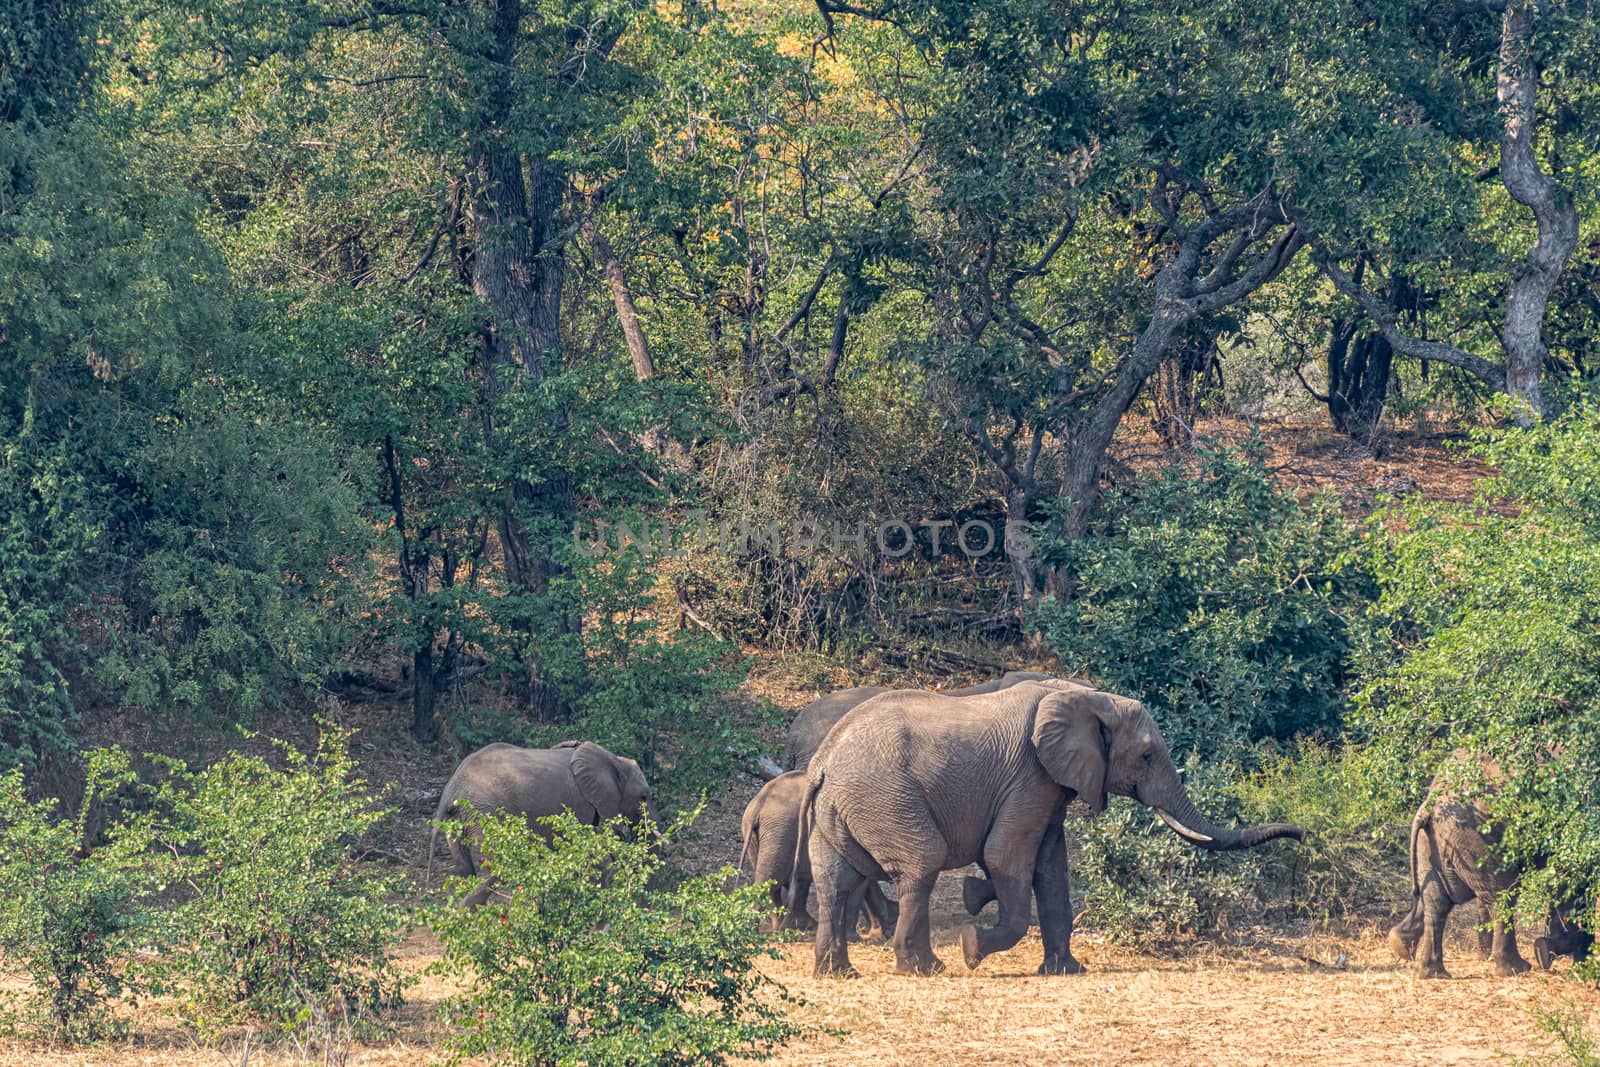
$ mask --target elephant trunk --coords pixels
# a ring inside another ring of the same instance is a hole
[[[1174,769],[1171,785],[1152,800],[1145,800],[1174,832],[1199,847],[1217,852],[1254,847],[1284,836],[1303,841],[1306,832],[1297,826],[1279,823],[1245,827],[1241,830],[1215,826],[1195,808]]]

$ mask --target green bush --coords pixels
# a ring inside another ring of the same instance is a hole
[[[444,1003],[444,1018],[461,1029],[452,1039],[452,1063],[479,1056],[496,1063],[626,1065],[722,1064],[736,1059],[759,1058],[800,1032],[780,1014],[784,993],[751,967],[757,956],[774,954],[758,933],[763,893],[751,885],[724,892],[732,870],[684,880],[671,890],[656,888],[664,863],[655,849],[602,828],[587,827],[567,813],[551,820],[552,838],[537,835],[520,817],[483,816],[483,850],[504,891],[480,909],[442,908],[432,921],[445,951],[435,970],[466,984],[467,990]],[[666,834],[670,839],[690,823],[683,817]]]
[[[1498,761],[1506,777],[1491,801],[1491,816],[1501,829],[1503,859],[1526,870],[1505,906],[1537,917],[1554,903],[1600,898],[1600,700],[1600,477],[1600,405],[1582,401],[1556,418],[1529,428],[1479,434],[1472,451],[1498,469],[1468,506],[1413,503],[1378,515],[1372,535],[1373,566],[1381,584],[1378,633],[1352,718],[1362,775],[1377,805],[1408,819],[1432,775],[1456,747],[1485,754]]]
[[[1181,755],[1203,738],[1208,752],[1228,751],[1250,740],[1338,730],[1350,665],[1352,622],[1367,604],[1371,583],[1357,559],[1358,532],[1342,519],[1331,497],[1319,496],[1306,505],[1273,485],[1259,439],[1240,448],[1201,449],[1196,470],[1176,462],[1136,491],[1110,493],[1102,500],[1087,536],[1070,541],[1039,531],[1040,552],[1072,592],[1071,599],[1047,599],[1036,612],[1035,624],[1069,671],[1084,673],[1108,689],[1141,699],[1160,723],[1171,749]]]
[[[1355,928],[1377,917],[1387,917],[1409,905],[1411,892],[1407,865],[1409,820],[1394,820],[1361,799],[1367,794],[1356,767],[1345,754],[1326,744],[1304,740],[1293,754],[1265,753],[1256,770],[1231,787],[1238,800],[1240,817],[1249,823],[1289,822],[1309,829],[1307,839],[1291,847],[1263,851],[1263,878],[1258,888],[1272,915],[1306,919],[1326,927]]]
[[[1145,949],[1166,945],[1187,936],[1215,934],[1259,919],[1264,908],[1257,891],[1265,862],[1261,851],[1223,853],[1200,850],[1173,833],[1148,808],[1115,799],[1101,815],[1073,827],[1080,849],[1073,878],[1083,894],[1088,924],[1112,941]],[[1205,769],[1192,756],[1185,768],[1185,783],[1197,806],[1209,816],[1224,821],[1238,814],[1228,790],[1230,769],[1213,766]]]
[[[391,813],[373,805],[347,751],[347,734],[328,731],[311,757],[282,744],[285,770],[276,770],[260,757],[232,753],[198,773],[179,766],[164,787],[172,818],[161,837],[174,854],[173,873],[183,899],[166,915],[166,978],[181,989],[197,1022],[207,1031],[246,1019],[291,1031],[336,1000],[367,1013],[397,1006],[404,984],[388,953],[399,937],[402,915],[386,901],[399,887],[397,878],[355,863],[350,844]]]
[[[1192,754],[1185,769],[1185,782],[1200,809],[1224,823],[1290,822],[1310,830],[1304,842],[1278,844],[1240,853],[1207,853],[1181,840],[1148,811],[1134,804],[1117,804],[1076,832],[1082,850],[1075,872],[1094,925],[1113,940],[1147,948],[1188,935],[1212,936],[1248,924],[1306,920],[1321,926],[1351,929],[1391,915],[1410,899],[1407,872],[1407,823],[1391,822],[1359,802],[1359,785],[1345,756],[1326,744],[1305,740],[1293,755],[1265,750],[1258,755],[1256,770],[1243,775],[1231,764],[1202,766]]]
[[[539,657],[542,667],[567,678],[584,680],[571,693],[576,715],[571,721],[524,728],[527,744],[548,745],[570,737],[581,737],[639,761],[653,789],[669,811],[677,804],[693,804],[705,790],[719,788],[736,769],[737,754],[757,749],[752,729],[736,717],[736,706],[727,698],[744,678],[747,664],[732,645],[696,632],[664,629],[660,619],[656,573],[660,557],[632,548],[590,560],[573,560],[572,574],[557,585],[571,587],[572,603],[584,603],[587,617],[581,645],[582,663],[573,661],[580,651],[569,639],[555,642]]]
[[[1528,1008],[1537,1030],[1556,1042],[1557,1050],[1548,1054],[1517,1057],[1514,1067],[1600,1067],[1600,1040],[1586,1027],[1584,1013],[1574,1004],[1569,1002],[1554,1008],[1549,1008],[1536,1004]]]
[[[18,768],[0,777],[0,949],[7,961],[21,964],[32,981],[20,1013],[8,1013],[10,1024],[26,1019],[57,1040],[72,1042],[94,1040],[111,1029],[110,1004],[133,990],[121,959],[132,938],[147,927],[147,897],[157,886],[158,873],[148,851],[152,836],[147,819],[115,820],[102,842],[91,847],[88,812],[133,780],[126,755],[118,750],[101,750],[89,755],[84,801],[76,819],[59,818],[55,800],[29,801]]]

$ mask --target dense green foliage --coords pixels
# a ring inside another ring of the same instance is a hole
[[[144,819],[119,819],[109,830],[104,841],[91,848],[90,814],[109,801],[132,779],[127,756],[116,750],[100,750],[90,756],[84,801],[76,818],[62,818],[54,801],[29,801],[20,770],[14,769],[0,779],[0,948],[9,964],[25,968],[32,983],[22,1013],[7,1012],[6,1025],[35,1024],[52,1039],[68,1042],[95,1040],[117,1026],[108,1009],[132,986],[124,970],[127,955],[149,931],[148,895],[159,886],[160,868],[149,854],[153,830]]]
[[[1302,506],[1292,493],[1275,485],[1258,442],[1237,451],[1201,449],[1193,463],[1168,464],[1138,488],[1109,492],[1088,535],[1075,539],[1040,538],[1042,554],[1071,596],[1044,600],[1036,614],[1039,630],[1067,666],[1113,691],[1139,698],[1150,708],[1174,752],[1182,754],[1196,747],[1236,753],[1248,741],[1337,733],[1351,669],[1352,633],[1369,593],[1370,582],[1356,553],[1357,531],[1341,517],[1332,497],[1318,497]]]
[[[180,767],[163,788],[170,810],[158,838],[173,857],[170,876],[182,895],[160,918],[167,955],[161,967],[165,980],[183,989],[192,1014],[203,1029],[214,1030],[238,1021],[256,1021],[290,1031],[336,999],[363,1013],[377,1013],[397,1005],[404,982],[388,955],[400,935],[402,918],[390,900],[401,888],[397,877],[357,864],[351,844],[391,812],[374,806],[347,750],[345,735],[332,732],[310,756],[283,745],[284,769],[276,769],[260,758],[235,753],[195,773]]]
[[[80,807],[71,819],[58,816],[55,800],[30,801],[20,768],[0,779],[0,946],[9,965],[24,968],[32,980],[24,1014],[7,1013],[8,1026],[35,1022],[57,1040],[93,1040],[126,1024],[113,1010],[149,992],[175,995],[187,1016],[208,1034],[238,1022],[290,1034],[332,1014],[368,1020],[396,1005],[406,981],[389,956],[405,920],[396,876],[356,861],[353,842],[392,812],[376,806],[354,771],[344,734],[334,731],[309,756],[282,745],[280,770],[258,757],[234,753],[196,772],[167,757],[155,759],[160,772],[137,773],[122,750],[97,750],[88,757],[88,777]]]
[[[764,892],[753,885],[726,892],[733,870],[683,880],[673,889],[656,887],[665,863],[650,843],[579,823],[570,813],[552,819],[552,837],[534,833],[520,817],[483,817],[483,851],[503,888],[480,909],[447,906],[433,918],[445,950],[437,970],[467,984],[466,991],[445,1001],[444,1016],[460,1029],[452,1041],[455,1062],[479,1056],[495,1063],[629,1065],[723,1064],[738,1059],[761,1058],[798,1031],[781,1014],[782,993],[749,966],[760,955],[773,954],[758,933]],[[669,840],[687,827],[692,814],[665,830]]]
[[[1366,780],[1398,811],[1421,795],[1423,784],[1457,747],[1495,759],[1507,777],[1490,806],[1508,860],[1528,868],[1510,904],[1538,917],[1551,905],[1577,901],[1582,915],[1600,895],[1600,749],[1600,652],[1594,639],[1600,617],[1600,414],[1592,402],[1581,402],[1545,424],[1479,436],[1473,450],[1498,467],[1469,507],[1415,504],[1390,510],[1380,518],[1373,544],[1388,638],[1358,701],[1354,724],[1365,745]]]
[[[1207,930],[1287,909],[1328,921],[1389,898],[1401,863],[1394,833],[1446,752],[1464,746],[1494,755],[1510,775],[1498,803],[1524,911],[1597,897],[1600,866],[1600,444],[1594,404],[1569,400],[1599,375],[1600,13],[1593,4],[1430,4],[1415,0],[722,0],[308,0],[304,2],[16,0],[0,28],[0,760],[10,841],[49,840],[59,859],[26,887],[23,862],[4,858],[6,955],[30,972],[62,1037],[87,1037],[130,974],[115,959],[149,915],[142,834],[170,844],[172,976],[209,1024],[245,1015],[289,1025],[333,999],[380,1008],[396,996],[386,882],[351,860],[352,843],[381,820],[340,746],[275,766],[243,755],[175,775],[145,814],[112,814],[103,840],[22,789],[72,780],[92,743],[126,722],[222,732],[339,699],[372,702],[433,752],[587,736],[639,761],[668,804],[689,804],[757,750],[765,720],[734,694],[753,658],[803,651],[818,681],[933,679],[1054,649],[1061,668],[1146,701],[1217,817],[1307,823],[1312,841],[1241,857],[1202,856],[1121,809],[1086,832],[1090,907],[1114,929]],[[1472,507],[1396,504],[1363,534],[1326,498],[1296,499],[1258,448],[1200,449],[1210,414],[1277,415],[1308,396],[1364,457],[1410,420],[1529,425],[1476,443],[1498,473]],[[690,897],[657,900],[705,916],[721,940],[691,974],[748,963],[741,917]],[[782,1035],[733,985],[730,1030],[701,1034],[716,1055]],[[1147,424],[1164,455],[1133,473],[1117,458]],[[580,874],[617,846],[572,837],[561,852]],[[128,783],[122,763],[93,756],[90,796]],[[651,542],[592,552],[592,531],[625,525]],[[965,524],[987,527],[989,552],[961,549]],[[903,554],[881,536],[890,522],[914,532]],[[616,919],[643,946],[659,927]],[[461,944],[494,933],[461,917]]]

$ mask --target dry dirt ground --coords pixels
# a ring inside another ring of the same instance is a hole
[[[1575,1007],[1593,1027],[1600,1024],[1600,994],[1554,976],[1491,977],[1461,936],[1449,960],[1454,979],[1424,982],[1398,966],[1377,938],[1277,940],[1248,950],[1198,949],[1174,958],[1144,955],[1112,947],[1090,932],[1076,940],[1075,950],[1089,972],[1065,979],[1034,976],[1041,949],[1035,936],[968,974],[952,939],[955,927],[946,914],[936,930],[936,948],[951,966],[944,975],[923,980],[894,974],[891,950],[876,943],[852,947],[860,980],[813,980],[807,944],[788,945],[786,958],[764,962],[761,969],[804,1002],[792,1015],[808,1025],[848,1031],[843,1037],[816,1035],[779,1051],[778,1065],[822,1064],[1156,1065],[1409,1064],[1506,1063],[1553,1046],[1533,1028],[1530,1007]],[[450,990],[431,976],[409,990],[405,1009],[387,1034],[366,1044],[336,1047],[333,1059],[283,1046],[246,1049],[241,1033],[204,1047],[191,1040],[157,1005],[140,1010],[140,1042],[71,1052],[0,1042],[0,1064],[47,1067],[178,1067],[182,1065],[285,1067],[296,1064],[419,1065],[441,1060],[437,1002]],[[420,970],[438,951],[428,934],[418,932],[404,946],[404,965]],[[1350,957],[1344,969],[1312,968],[1301,956],[1333,961],[1342,951]]]
[[[778,945],[780,958],[760,961],[760,969],[800,1003],[791,1017],[813,1028],[847,1031],[842,1037],[818,1033],[777,1052],[775,1064],[901,1064],[1073,1065],[1488,1064],[1551,1051],[1553,1042],[1537,1032],[1529,1009],[1570,1007],[1600,1031],[1600,993],[1556,974],[1497,979],[1476,955],[1470,929],[1459,915],[1447,958],[1453,979],[1424,982],[1394,960],[1375,929],[1357,937],[1254,935],[1247,944],[1219,946],[1199,942],[1167,956],[1138,953],[1112,945],[1092,929],[1080,930],[1073,949],[1089,971],[1074,977],[1040,978],[1034,972],[1043,953],[1036,934],[968,973],[954,938],[961,922],[958,871],[943,877],[933,903],[934,943],[949,969],[939,977],[920,979],[897,975],[889,946],[878,943],[852,945],[852,958],[863,977],[851,981],[813,979],[809,942]],[[334,1043],[334,1058],[285,1046],[252,1047],[246,1061],[242,1032],[200,1046],[162,1003],[143,1005],[135,1017],[137,1041],[87,1050],[63,1051],[0,1040],[0,1067],[230,1067],[341,1063],[359,1067],[424,1064],[441,1061],[445,1032],[438,1020],[439,1002],[453,990],[438,977],[422,975],[386,1033],[363,1044]],[[741,777],[714,799],[699,824],[700,838],[685,848],[700,870],[736,860],[738,815],[757,783]],[[402,966],[420,974],[439,952],[427,931],[417,931],[401,947]]]

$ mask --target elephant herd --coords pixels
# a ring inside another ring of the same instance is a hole
[[[959,940],[968,969],[1023,939],[1035,910],[1044,951],[1039,974],[1072,974],[1083,969],[1071,952],[1072,916],[1064,816],[1073,801],[1099,813],[1110,795],[1128,796],[1151,808],[1174,833],[1209,851],[1251,848],[1279,838],[1304,839],[1303,829],[1282,823],[1233,829],[1212,824],[1191,802],[1155,721],[1141,703],[1077,682],[1029,672],[1012,672],[966,690],[922,691],[864,687],[824,695],[801,711],[787,733],[784,772],[768,781],[743,812],[741,868],[748,860],[757,883],[769,883],[774,912],[768,928],[815,929],[815,968],[818,975],[853,975],[847,944],[861,917],[871,933],[892,939],[898,971],[922,976],[943,970],[930,942],[929,898],[940,873],[976,864],[984,874],[965,878],[961,896],[970,915],[997,904],[993,924],[963,926]],[[1423,976],[1443,976],[1443,930],[1451,908],[1476,899],[1493,934],[1483,936],[1485,952],[1501,975],[1527,971],[1510,924],[1489,915],[1487,904],[1516,877],[1495,868],[1482,798],[1467,802],[1437,779],[1411,827],[1412,909],[1389,934],[1390,945],[1405,960],[1417,955]],[[548,750],[493,744],[468,755],[450,778],[436,811],[434,827],[472,811],[505,810],[537,821],[566,809],[596,826],[618,816],[654,818],[648,784],[636,763],[589,742],[568,741]],[[1563,953],[1582,959],[1591,940],[1560,911],[1534,946],[1542,967]],[[450,846],[457,874],[480,875],[483,865],[471,831]],[[493,889],[485,878],[464,903],[481,904]],[[879,884],[893,881],[899,900],[889,899]],[[816,896],[817,919],[812,921],[808,904]]]

